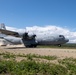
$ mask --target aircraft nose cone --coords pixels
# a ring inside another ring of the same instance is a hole
[[[69,42],[69,39],[65,39],[66,42]]]

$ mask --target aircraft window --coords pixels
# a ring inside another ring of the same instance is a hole
[[[63,37],[63,35],[59,35],[59,37]]]

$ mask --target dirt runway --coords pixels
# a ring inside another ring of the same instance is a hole
[[[48,56],[46,55],[55,56],[56,56],[60,58],[71,57],[76,58],[76,49],[60,49],[56,48],[58,49],[54,48],[25,48],[25,47],[21,45],[22,46],[18,45],[20,46],[12,46],[0,47],[0,53],[7,52],[8,52],[16,54],[31,54],[29,53],[33,54],[44,55]]]

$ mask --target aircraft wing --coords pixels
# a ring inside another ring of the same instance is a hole
[[[18,37],[20,37],[18,33],[19,32],[16,32],[8,30],[0,29],[0,33],[13,36]]]

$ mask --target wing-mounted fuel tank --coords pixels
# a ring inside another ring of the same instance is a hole
[[[35,40],[36,35],[28,35],[28,33],[24,33],[23,36],[22,40],[25,46],[28,47],[36,47],[37,45],[36,38]]]

